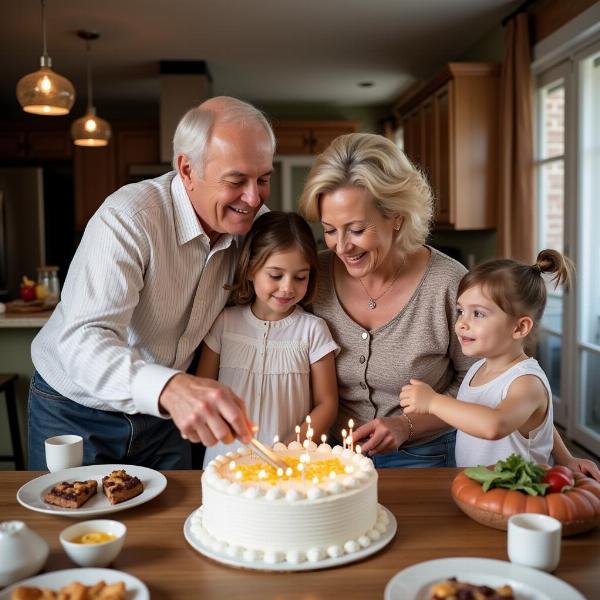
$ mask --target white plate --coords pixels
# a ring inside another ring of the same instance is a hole
[[[150,600],[150,594],[145,584],[137,578],[122,571],[102,568],[80,568],[61,570],[42,574],[25,579],[5,589],[0,592],[0,600],[10,600],[12,591],[15,587],[24,586],[46,587],[57,591],[62,587],[66,586],[77,580],[84,585],[93,585],[102,580],[109,585],[123,580],[127,591],[127,600]]]
[[[374,554],[388,544],[393,538],[396,532],[397,524],[395,517],[387,508],[379,505],[386,513],[389,519],[386,531],[382,533],[380,539],[374,542],[368,547],[350,554],[345,554],[336,558],[327,558],[317,562],[311,562],[307,561],[295,564],[284,562],[273,564],[261,561],[251,562],[230,557],[224,553],[215,551],[211,548],[201,543],[197,536],[191,530],[192,519],[197,511],[189,515],[184,524],[184,535],[189,544],[200,553],[214,560],[228,565],[247,569],[271,571],[302,571],[323,569],[337,566],[357,561]]]
[[[149,468],[131,465],[111,464],[77,467],[54,472],[38,477],[23,485],[17,492],[17,499],[20,504],[34,511],[61,516],[80,518],[94,516],[121,511],[145,503],[159,495],[166,487],[167,481],[164,475],[159,472]],[[81,507],[77,509],[60,507],[46,503],[43,499],[53,486],[63,481],[80,481],[94,479],[98,482],[98,493],[91,498]],[[117,469],[124,469],[129,475],[136,476],[142,481],[144,488],[142,494],[131,499],[112,506],[102,491],[102,478]]]
[[[384,596],[385,600],[428,600],[431,585],[451,577],[477,585],[487,585],[495,588],[505,584],[512,586],[516,600],[585,600],[584,596],[567,583],[545,572],[504,561],[479,558],[460,557],[433,560],[416,564],[397,573],[387,584]]]

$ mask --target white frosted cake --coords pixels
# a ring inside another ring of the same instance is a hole
[[[288,464],[287,470],[272,468],[246,448],[214,459],[207,467],[202,477],[202,505],[192,517],[191,530],[205,547],[236,560],[271,564],[284,563],[315,562],[357,552],[372,545],[388,527],[388,514],[377,503],[377,473],[371,460],[350,450],[322,444],[318,447],[313,443],[306,450],[296,441],[287,446],[277,442],[272,450]]]

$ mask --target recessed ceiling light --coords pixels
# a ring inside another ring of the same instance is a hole
[[[357,84],[359,85],[357,86],[366,88],[368,87],[372,87],[376,84],[374,82],[370,81],[364,81]]]

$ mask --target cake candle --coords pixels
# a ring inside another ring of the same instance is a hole
[[[305,481],[304,463],[303,465],[303,463],[299,463],[297,466],[297,470],[301,473],[302,478],[302,482],[304,485]]]
[[[349,437],[348,435],[350,450],[354,452],[353,435],[353,431],[354,423],[353,419],[348,420],[349,432]]]
[[[300,444],[300,427],[298,424],[295,428],[295,432],[297,437],[297,443]]]
[[[342,447],[345,449],[347,447],[346,444],[347,433],[346,429],[342,429]]]

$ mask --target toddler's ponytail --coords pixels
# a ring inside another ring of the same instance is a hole
[[[548,249],[544,249],[538,255],[536,261],[531,268],[541,274],[552,274],[551,280],[555,283],[555,287],[561,285],[568,289],[572,282],[574,274],[574,267],[571,260],[556,250]]]

